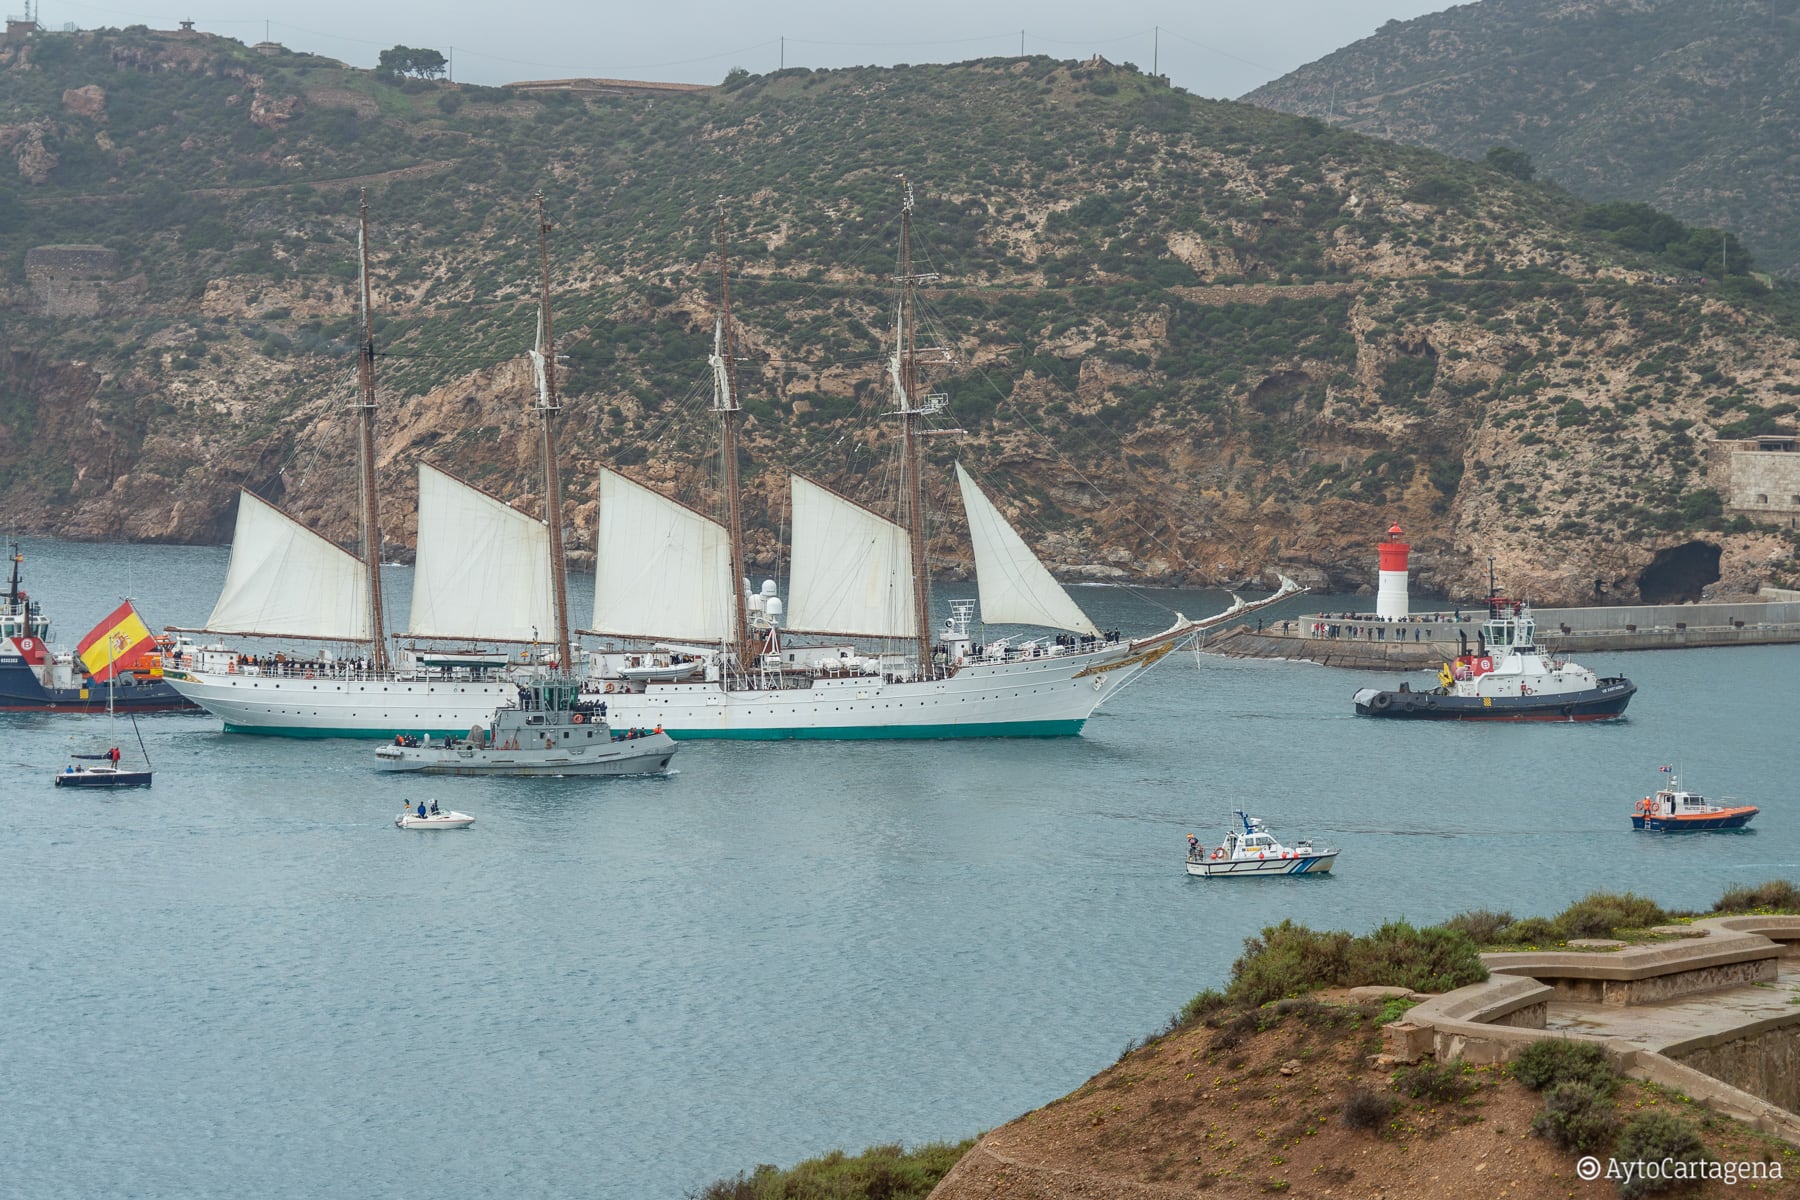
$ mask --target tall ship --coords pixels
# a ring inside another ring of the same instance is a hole
[[[53,649],[50,644],[50,618],[21,586],[22,553],[17,542],[11,546],[10,584],[0,596],[0,712],[55,712],[100,713],[111,707],[118,711],[141,712],[186,709],[193,707],[164,677],[161,657],[175,646],[173,638],[157,642],[130,601],[126,601],[91,631],[73,651]]]
[[[891,518],[798,474],[791,474],[790,599],[785,609],[772,582],[750,592],[737,484],[739,423],[724,220],[719,218],[721,303],[710,360],[721,453],[722,521],[609,470],[600,471],[595,598],[590,633],[613,641],[590,655],[589,689],[605,697],[616,725],[659,726],[677,739],[940,738],[1073,735],[1135,676],[1205,629],[1270,605],[1300,589],[1285,578],[1277,594],[1198,621],[1176,613],[1168,629],[1136,639],[1103,632],[1042,565],[960,462],[955,472],[972,539],[980,603],[954,600],[942,626],[932,624],[926,553],[924,457],[925,423],[944,409],[944,397],[924,394],[913,330],[916,287],[935,276],[914,274],[910,260],[912,192],[905,184],[893,354],[886,365],[899,432],[897,513]],[[1024,625],[1054,631],[1027,637],[986,636],[981,625]]]
[[[562,670],[571,663],[563,580],[556,422],[562,409],[555,395],[547,281],[534,358],[545,461],[547,518],[541,521],[429,464],[420,463],[418,540],[407,644],[391,652],[384,627],[375,460],[375,348],[370,319],[366,198],[359,213],[362,314],[358,454],[362,553],[353,555],[247,490],[240,493],[231,557],[221,595],[203,628],[184,632],[278,640],[284,650],[255,652],[218,643],[196,647],[164,674],[179,694],[220,717],[227,732],[309,737],[392,737],[396,732],[462,734],[518,700],[517,676],[538,672],[543,656],[532,651],[547,639]]]
[[[1499,596],[1491,586],[1486,619],[1471,650],[1463,634],[1463,652],[1440,668],[1437,687],[1418,691],[1403,683],[1398,690],[1360,689],[1352,699],[1357,715],[1422,720],[1539,721],[1592,721],[1620,719],[1638,688],[1625,676],[1601,677],[1591,669],[1552,656],[1536,645],[1536,625],[1528,604]]]

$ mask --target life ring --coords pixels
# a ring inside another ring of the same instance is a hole
[[[572,719],[573,723],[578,725],[584,723],[586,718],[584,714],[578,712],[573,715]]]
[[[604,690],[606,694],[611,694],[615,692],[615,684],[610,682],[605,685]]]
[[[304,679],[311,680],[315,678],[314,673],[309,671],[304,674]]]
[[[1222,858],[1224,853],[1222,848],[1216,848],[1210,857],[1214,860],[1218,860]]]

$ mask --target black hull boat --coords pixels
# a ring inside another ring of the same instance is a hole
[[[37,670],[20,656],[14,638],[0,644],[0,712],[104,713],[107,708],[106,687],[101,685],[59,687],[44,684]],[[114,711],[147,712],[196,709],[163,679],[121,678],[116,685],[113,703]]]
[[[1465,696],[1426,691],[1363,689],[1354,698],[1356,714],[1364,716],[1421,720],[1548,721],[1596,721],[1620,718],[1638,688],[1623,676],[1600,679],[1596,688],[1550,696]]]
[[[72,766],[55,777],[55,787],[104,788],[151,787],[153,772],[148,769],[117,769],[101,766]]]
[[[1353,696],[1354,711],[1360,716],[1417,720],[1579,722],[1621,719],[1637,687],[1625,676],[1600,677],[1593,670],[1549,655],[1535,644],[1535,622],[1527,604],[1502,598],[1490,588],[1488,615],[1472,648],[1461,632],[1462,652],[1439,669],[1437,687],[1418,691],[1403,683],[1398,690],[1363,688]]]
[[[0,712],[100,713],[110,709],[135,713],[196,708],[161,677],[161,662],[176,646],[173,638],[152,638],[129,601],[102,621],[73,653],[52,651],[48,645],[50,619],[21,587],[20,567],[24,557],[13,544],[10,586],[0,593]]]

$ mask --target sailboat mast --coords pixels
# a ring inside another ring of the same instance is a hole
[[[918,666],[922,676],[931,668],[931,629],[929,621],[929,583],[927,567],[923,470],[923,445],[917,427],[921,409],[915,400],[917,377],[914,331],[914,292],[917,280],[912,271],[910,226],[914,200],[910,184],[902,177],[903,194],[900,274],[902,287],[898,354],[899,358],[906,523],[911,547]]]
[[[378,672],[388,667],[384,623],[380,555],[381,549],[375,455],[375,347],[372,325],[367,243],[368,239],[367,203],[365,190],[359,204],[359,246],[361,309],[363,339],[360,353],[359,448],[363,556],[366,568],[370,611],[371,667]]]
[[[735,341],[731,318],[727,240],[723,205],[718,212],[719,262],[721,278],[721,312],[714,357],[715,381],[715,407],[719,414],[721,457],[721,483],[726,498],[732,592],[735,597],[731,642],[743,655],[740,663],[747,668],[750,659],[745,590],[748,580],[742,521],[739,471],[738,434],[743,415],[735,391]]]
[[[555,347],[551,313],[547,242],[550,227],[545,212],[544,195],[540,192],[536,197],[540,226],[540,257],[542,273],[541,321],[541,344],[538,364],[540,375],[538,410],[541,419],[545,488],[545,514],[549,532],[555,631],[559,671],[573,673],[568,623],[558,442],[556,424],[561,412],[555,377]]]

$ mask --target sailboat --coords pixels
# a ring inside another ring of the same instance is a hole
[[[109,635],[106,641],[108,652],[105,672],[107,691],[108,740],[113,744],[103,753],[70,753],[71,763],[54,777],[55,787],[101,788],[151,787],[153,773],[145,746],[136,723],[135,711],[128,711],[143,761],[142,769],[120,767],[121,752],[116,745],[114,691],[118,664],[114,658],[115,636]]]
[[[560,531],[431,465],[420,463],[419,529],[409,645],[390,663],[382,604],[375,460],[375,393],[365,198],[359,224],[363,338],[360,368],[359,436],[362,554],[352,555],[248,490],[240,493],[231,557],[219,601],[199,632],[354,646],[354,656],[323,651],[252,653],[218,644],[193,649],[164,675],[181,694],[223,719],[225,731],[307,737],[391,737],[397,732],[446,734],[466,731],[517,699],[510,654],[439,652],[417,646],[417,640],[494,643],[537,643],[539,630],[560,629],[561,604],[551,602],[560,584]],[[569,662],[565,632],[559,639],[560,663]]]
[[[901,434],[901,512],[893,520],[798,474],[790,474],[791,538],[790,605],[784,610],[770,583],[750,594],[736,491],[736,430],[742,415],[735,392],[724,220],[720,218],[721,305],[711,358],[727,509],[723,523],[606,469],[600,472],[595,602],[590,633],[621,639],[620,647],[594,652],[589,687],[603,692],[618,723],[660,726],[677,739],[924,738],[1075,735],[1096,709],[1132,679],[1205,629],[1275,603],[1301,589],[1288,579],[1274,595],[1197,621],[1180,615],[1162,632],[1131,640],[1104,634],[1047,571],[960,462],[956,470],[975,557],[981,622],[1049,627],[1061,635],[985,641],[976,634],[976,600],[951,600],[947,620],[933,633],[925,549],[922,422],[942,409],[940,397],[921,396],[912,328],[915,287],[930,277],[914,275],[910,259],[912,191],[904,189],[895,350],[887,365]],[[702,671],[673,679],[640,670],[676,658],[703,662]],[[876,650],[858,648],[857,639],[878,641]],[[650,652],[621,648],[648,641]]]

